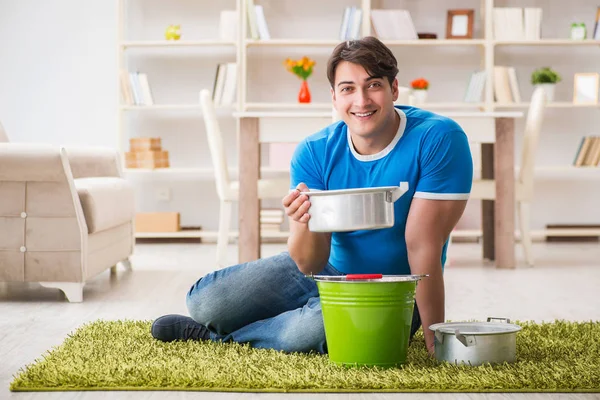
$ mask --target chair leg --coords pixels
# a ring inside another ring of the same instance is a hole
[[[523,246],[526,261],[529,266],[534,266],[534,263],[532,247],[532,242],[530,226],[530,204],[526,202],[519,202],[518,207],[518,214],[521,237],[521,242]]]
[[[217,241],[217,262],[220,267],[224,267],[227,266],[227,251],[229,240],[229,235],[231,223],[231,218],[233,202],[221,201],[220,206],[219,227]]]
[[[49,288],[55,288],[61,290],[66,296],[68,301],[73,303],[77,303],[82,302],[83,298],[83,288],[86,283],[80,282],[39,282],[41,286]]]
[[[120,262],[125,269],[129,271],[133,270],[132,269],[131,261],[128,257],[127,259],[123,260]],[[117,266],[113,267],[116,268],[116,267]]]

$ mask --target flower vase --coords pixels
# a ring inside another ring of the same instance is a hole
[[[413,90],[413,94],[415,98],[415,103],[418,104],[423,104],[426,102],[428,91],[426,90]]]
[[[301,103],[310,103],[311,101],[311,95],[310,90],[308,84],[306,80],[303,80],[298,95],[298,101]]]

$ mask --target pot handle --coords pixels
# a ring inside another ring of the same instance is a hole
[[[510,319],[508,318],[502,318],[492,317],[488,317],[487,320],[487,322],[495,322],[506,323],[510,323]]]
[[[386,200],[392,203],[393,203],[399,199],[403,194],[407,192],[409,187],[408,182],[400,182],[400,185],[396,188],[390,192],[388,192],[388,196],[386,196]]]
[[[438,329],[436,329],[434,333],[434,335],[437,341],[441,344],[445,343],[444,342],[444,334]]]
[[[465,347],[468,347],[476,345],[476,339],[474,335],[464,335],[459,331],[461,330],[456,329],[455,331],[455,335],[456,339],[460,341]]]

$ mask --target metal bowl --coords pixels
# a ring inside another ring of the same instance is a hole
[[[394,226],[394,202],[400,198],[408,189],[408,182],[401,182],[399,186],[363,188],[353,189],[314,191],[302,193],[309,196],[311,205],[308,211],[310,218],[308,224],[309,230],[315,232],[338,232],[387,228]]]

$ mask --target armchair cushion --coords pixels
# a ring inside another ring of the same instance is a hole
[[[134,198],[134,191],[132,185],[126,180],[122,178],[112,177],[93,177],[91,178],[80,178],[74,180],[77,191],[83,210],[89,234],[100,232],[107,229],[112,228],[133,220],[135,215]]]

